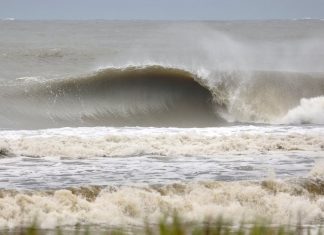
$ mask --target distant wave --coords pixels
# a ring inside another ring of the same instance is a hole
[[[227,125],[232,122],[237,123],[279,123],[299,123],[291,117],[296,112],[290,111],[299,105],[300,100],[324,95],[324,75],[320,74],[267,71],[212,71],[203,77],[195,73],[178,68],[165,67],[158,65],[136,67],[132,66],[121,68],[107,68],[88,75],[72,78],[63,78],[58,80],[44,81],[36,79],[21,79],[14,85],[0,87],[0,109],[6,110],[0,114],[1,128],[37,128],[71,126],[155,126],[194,127]],[[306,123],[323,123],[320,119],[308,117]],[[299,109],[298,114],[300,116],[304,109]],[[312,115],[306,109],[307,115]],[[315,111],[313,115],[317,115]]]
[[[8,18],[4,18],[1,20],[6,21],[15,21],[17,19],[9,17]]]

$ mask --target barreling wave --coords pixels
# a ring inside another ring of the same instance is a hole
[[[46,81],[28,80],[20,80],[14,85],[5,85],[1,86],[0,117],[2,128],[37,128],[71,126],[160,126],[190,127],[219,126],[231,122],[256,123],[297,123],[291,116],[285,117],[290,110],[298,106],[301,99],[324,96],[324,74],[309,74],[286,72],[252,71],[213,71],[203,77],[193,72],[178,68],[165,67],[158,65],[151,66],[116,68],[107,68],[86,76]],[[310,112],[317,115],[324,112],[321,105],[313,105],[314,111]],[[317,123],[318,119],[310,117],[308,123]],[[319,99],[313,102],[323,102]]]
[[[123,126],[196,126],[214,125],[221,120],[213,111],[212,98],[212,93],[204,86],[191,73],[178,69],[152,66],[143,68],[131,67],[123,69],[109,69],[103,70],[89,76],[43,82],[25,83],[10,88],[6,87],[7,94],[2,94],[1,108],[8,111],[2,114],[2,118],[10,121],[13,125],[20,124],[25,128],[29,125],[33,127],[64,126],[92,126],[96,125]]]

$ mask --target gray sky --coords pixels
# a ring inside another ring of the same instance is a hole
[[[324,18],[324,0],[0,0],[0,18],[35,19],[116,19],[125,20],[129,19],[176,20],[225,20],[248,19],[280,19],[303,18]]]

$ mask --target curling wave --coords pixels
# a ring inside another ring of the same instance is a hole
[[[1,128],[40,128],[70,126],[156,126],[193,127],[216,126],[224,125],[231,122],[250,123],[296,123],[294,115],[300,115],[304,110],[299,109],[298,113],[289,111],[299,105],[300,100],[324,95],[324,75],[320,74],[265,71],[209,71],[207,75],[201,76],[194,72],[185,69],[165,67],[158,65],[149,65],[151,66],[116,68],[107,68],[90,75],[72,78],[46,81],[28,80],[20,80],[14,85],[4,85],[0,87],[1,92],[0,109],[5,111],[0,113]],[[318,123],[318,119],[309,117],[307,123]],[[319,112],[313,112],[315,116]]]
[[[86,77],[57,80],[42,82],[27,82],[5,89],[5,94],[2,94],[1,108],[8,111],[1,114],[2,118],[11,126],[20,125],[24,127],[83,126],[103,125],[114,126],[196,126],[214,125],[222,119],[213,112],[211,92],[197,80],[195,76],[188,72],[178,69],[151,66],[143,68],[130,67],[123,69],[106,69]]]

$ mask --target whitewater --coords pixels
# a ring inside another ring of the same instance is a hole
[[[79,225],[108,227],[121,225],[142,226],[144,222],[157,223],[161,217],[178,212],[184,221],[198,221],[221,216],[236,223],[251,222],[261,218],[276,224],[291,224],[318,225],[324,222],[324,69],[324,22],[318,20],[252,21],[213,22],[121,21],[7,21],[0,22],[0,229],[32,225],[36,218],[42,228],[71,227]]]

